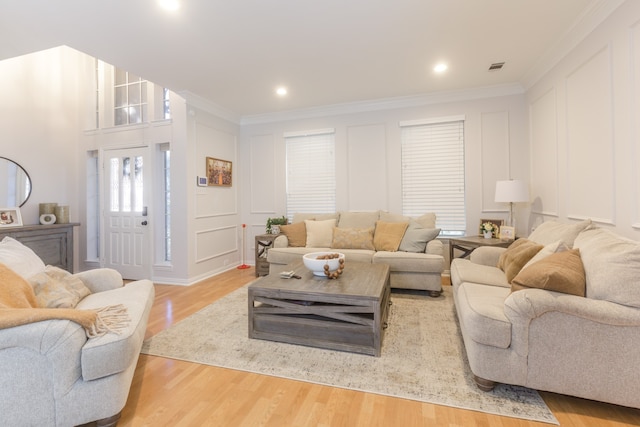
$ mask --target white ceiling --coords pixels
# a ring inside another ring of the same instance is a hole
[[[237,0],[181,0],[182,8],[172,15],[157,7],[157,0],[0,0],[0,60],[60,45],[66,45],[128,70],[176,92],[192,94],[240,117],[244,117],[325,106],[508,85],[526,88],[551,61],[559,48],[575,42],[620,4],[621,0]],[[449,63],[449,71],[443,75],[435,75],[431,69],[439,60]],[[274,94],[278,85],[288,86],[289,95],[283,99]],[[490,63],[506,61],[502,71],[488,72]]]

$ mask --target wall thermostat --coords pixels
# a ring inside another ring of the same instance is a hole
[[[197,179],[197,185],[202,187],[206,187],[207,185],[207,179],[206,177],[202,177],[198,176]]]

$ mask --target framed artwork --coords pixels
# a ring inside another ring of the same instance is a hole
[[[491,229],[492,237],[498,238],[500,230],[504,223],[504,220],[500,219],[480,219],[479,235],[483,235],[484,230],[488,225]]]
[[[13,227],[22,226],[23,224],[19,208],[15,207],[11,208],[0,208],[0,228],[7,227]]]
[[[233,162],[210,157],[206,157],[206,168],[207,186],[232,186],[232,163]]]
[[[500,237],[501,239],[505,239],[514,240],[515,238],[515,229],[514,227],[506,226],[501,226],[500,229]]]

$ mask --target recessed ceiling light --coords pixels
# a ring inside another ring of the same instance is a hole
[[[288,92],[286,87],[280,87],[276,89],[276,94],[279,96],[283,96],[287,95]]]
[[[158,0],[159,6],[168,11],[175,11],[179,9],[180,8],[180,4],[179,0]]]
[[[445,72],[448,68],[447,64],[443,63],[440,63],[436,65],[433,70],[437,73],[441,73]]]

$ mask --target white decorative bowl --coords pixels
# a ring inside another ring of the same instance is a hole
[[[332,272],[338,270],[340,263],[339,259],[344,259],[345,255],[341,253],[335,252],[314,252],[303,255],[303,261],[306,268],[313,272],[314,275],[319,276],[326,277],[324,270],[324,266],[328,264],[329,266],[329,271]],[[340,256],[338,258],[326,259],[317,259],[319,256],[328,255],[330,254],[337,254]]]

